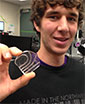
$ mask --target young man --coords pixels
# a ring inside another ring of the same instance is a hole
[[[1,43],[0,48],[0,96],[1,104],[5,103],[8,104],[8,103],[15,104],[84,104],[84,72],[85,66],[77,61],[65,55],[73,40],[77,31],[81,24],[83,19],[83,13],[82,0],[33,0],[32,9],[32,14],[31,19],[34,25],[34,29],[38,32],[37,33],[40,37],[40,48],[38,52],[37,53],[37,57],[39,60],[41,65],[40,66],[35,72],[30,73],[27,74],[20,77],[20,73],[16,66],[11,61],[10,67],[8,72],[8,66],[13,55],[16,56],[20,55],[22,52],[18,49],[15,47],[9,48]],[[31,83],[27,84],[29,80],[35,76],[36,72],[36,77],[29,82]],[[10,76],[15,79],[13,81],[10,77]],[[21,87],[25,85],[27,85],[25,87],[21,88]]]

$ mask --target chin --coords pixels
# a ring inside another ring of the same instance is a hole
[[[68,49],[69,48],[64,48],[66,49],[55,49],[53,50],[56,55],[62,55],[66,54],[66,53]]]

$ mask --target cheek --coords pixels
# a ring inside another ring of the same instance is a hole
[[[44,29],[42,30],[49,34],[51,34],[54,30],[55,27],[54,24],[53,24],[49,22],[45,22],[42,27]]]

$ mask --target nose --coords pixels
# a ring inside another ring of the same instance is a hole
[[[66,17],[65,16],[61,17],[61,19],[59,21],[58,28],[57,26],[58,31],[66,33],[69,31],[69,24]]]

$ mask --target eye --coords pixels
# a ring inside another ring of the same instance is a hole
[[[48,18],[52,19],[56,19],[56,16],[49,16]]]
[[[51,20],[57,20],[61,17],[59,16],[49,16],[48,18]]]
[[[68,21],[72,22],[76,22],[76,19],[73,17],[68,17]]]

